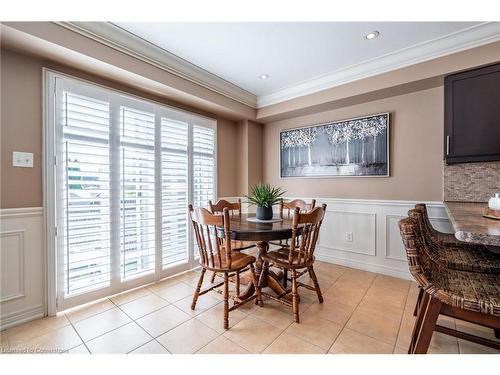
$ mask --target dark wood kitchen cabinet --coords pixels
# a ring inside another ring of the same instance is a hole
[[[451,75],[445,77],[445,107],[444,156],[447,164],[465,162],[494,161],[500,160],[500,63]]]

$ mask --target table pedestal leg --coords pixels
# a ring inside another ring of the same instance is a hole
[[[262,255],[266,254],[269,246],[267,242],[263,241],[256,242],[256,244],[258,251],[256,263],[256,269],[257,279],[258,281],[262,272],[264,273],[263,278],[263,283],[262,287],[268,287],[276,293],[276,294],[281,295],[286,291],[279,281],[279,276],[269,271],[268,266],[263,267]],[[247,287],[239,297],[243,300],[250,297],[255,293],[255,289],[252,283],[249,283]]]

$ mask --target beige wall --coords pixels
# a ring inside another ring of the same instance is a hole
[[[283,187],[287,191],[286,196],[349,198],[356,199],[419,200],[442,201],[442,150],[443,128],[443,86],[439,87],[361,104],[305,116],[269,123],[264,126],[263,176],[266,182]],[[279,174],[279,132],[283,129],[305,126],[329,121],[347,119],[381,112],[391,112],[390,151],[391,176],[387,178],[362,177],[352,178],[282,179]]]
[[[248,190],[250,191],[251,187],[257,183],[262,182],[263,178],[263,173],[262,175],[263,167],[263,125],[261,124],[250,121],[248,121],[248,128],[247,132],[248,144]]]
[[[262,170],[263,150],[263,125],[248,120],[238,122],[237,139],[238,156],[237,167],[237,190],[238,196],[242,196],[248,194],[253,185],[263,180]]]
[[[233,196],[237,194],[235,173],[237,156],[236,139],[237,135],[235,122],[201,111],[191,107],[187,107],[151,94],[144,93],[116,82],[105,80],[81,71],[76,70],[34,57],[25,55],[2,48],[1,53],[1,125],[0,129],[1,143],[1,191],[0,208],[42,207],[42,67],[46,67],[70,74],[153,100],[172,105],[216,118],[218,122],[218,165],[217,172],[219,196]],[[22,151],[34,153],[34,168],[12,168],[12,151]]]

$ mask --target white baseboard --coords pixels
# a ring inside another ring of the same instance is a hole
[[[28,308],[16,311],[6,315],[2,314],[0,318],[0,331],[2,331],[29,321],[41,318],[45,316],[43,304],[37,306]]]
[[[383,265],[372,264],[360,261],[350,259],[346,259],[322,253],[318,248],[315,253],[315,256],[317,260],[330,263],[371,272],[373,272],[395,277],[409,280],[413,280],[413,278],[409,272],[410,271],[405,271],[395,268],[388,267]]]

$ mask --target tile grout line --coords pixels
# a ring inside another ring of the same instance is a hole
[[[83,339],[80,334],[74,326],[70,319],[67,316],[65,312],[64,315],[67,320],[68,320],[71,326],[77,335],[80,339],[87,350],[91,355],[93,353],[91,352],[86,344],[86,343]],[[67,350],[68,354],[70,350],[77,347],[82,344],[80,344],[76,346]]]
[[[222,333],[220,333],[212,328],[210,327],[202,321],[196,318],[196,316],[189,319],[191,320],[195,319],[202,324],[208,328],[212,330],[218,334],[218,336],[211,340],[193,353],[191,354],[195,354],[197,353],[201,350],[220,337],[224,335],[224,333],[228,331],[231,328],[229,328]],[[211,309],[216,307],[218,304],[211,308],[206,310],[207,311]],[[248,316],[247,316],[241,320],[248,318]],[[241,346],[235,343],[237,346],[241,347]],[[228,338],[224,336],[227,340]],[[245,350],[247,349],[243,348],[241,348]],[[234,342],[230,340],[230,341],[234,343]]]
[[[400,332],[401,330],[401,326],[403,322],[404,316],[406,309],[406,304],[407,304],[411,288],[411,283],[410,281],[406,295],[403,311],[401,316],[400,321],[398,328],[398,333],[397,331],[396,339],[393,350],[393,355],[395,351],[396,350]]]
[[[154,339],[148,342],[156,341],[163,347],[171,354],[173,354],[163,345],[157,340],[157,338],[169,332],[190,321],[196,319],[196,320],[215,332],[219,335],[208,343],[205,346],[223,334],[221,334],[210,327],[200,320],[195,318],[198,316],[191,316],[190,318],[178,324],[166,331],[161,333],[157,336],[153,336],[148,332],[135,320],[131,318],[133,322],[134,322],[149,335]],[[168,306],[173,306],[184,313],[188,314],[181,309],[173,303],[170,303],[170,305],[165,306],[159,309],[145,315],[137,319],[140,319],[155,312],[159,311],[159,310]],[[207,309],[199,314],[200,315],[206,311],[216,307],[220,302],[215,305]],[[127,353],[128,355],[132,351],[146,344],[146,342],[140,346],[134,349]]]
[[[385,341],[379,338],[375,337],[372,336],[366,333],[357,331],[357,330],[353,328],[348,328],[358,333],[376,340],[382,343],[384,343],[388,345],[392,345],[387,341]],[[355,307],[357,308],[359,304]],[[396,338],[396,343],[397,341],[397,336]],[[396,348],[393,348],[393,352],[394,350]],[[364,299],[364,296],[363,297]],[[360,302],[361,304],[361,301]],[[404,311],[403,312],[404,314]],[[398,329],[399,331],[399,328]]]
[[[115,330],[133,322],[150,337],[153,339],[146,342],[136,347],[135,347],[126,353],[127,354],[134,350],[135,350],[144,345],[156,339],[151,335],[141,326],[137,323],[135,319],[134,319],[123,310],[113,301],[111,301],[112,303],[130,319],[131,319],[131,322],[130,322],[115,329]],[[132,302],[137,300],[142,297],[140,297],[130,302]],[[152,311],[154,312],[159,310],[162,308]],[[114,331],[113,329],[112,331],[106,332],[108,333]],[[166,307],[165,305],[161,308]]]
[[[224,335],[225,331],[224,333],[219,336],[223,336],[223,337],[231,342],[237,346],[241,348],[247,352],[248,352],[250,355],[254,353],[251,353],[250,351],[243,347],[239,344],[235,342],[229,338],[225,336]],[[226,333],[228,330],[230,329],[226,330]],[[245,317],[244,319],[246,319]]]
[[[293,320],[274,340],[261,351],[260,350],[259,354],[262,353],[275,342],[278,338],[282,336],[285,332],[295,321]],[[329,290],[346,271],[346,269],[344,269],[344,270],[340,276],[336,279],[330,287],[324,291]],[[303,312],[303,313],[307,311],[313,304],[311,304],[305,308]],[[310,341],[304,340],[308,343],[317,347],[323,350],[323,349],[316,345],[309,342]],[[293,336],[298,338],[302,340],[301,338],[297,336],[292,334]],[[280,328],[275,326],[271,323],[267,322],[267,323],[272,325],[277,328]],[[328,348],[325,354],[327,354],[329,349]],[[262,319],[259,320],[262,320],[266,322],[266,321]],[[257,318],[258,320],[258,317],[254,317]],[[340,331],[339,334],[340,336]]]
[[[114,306],[99,312],[94,313],[84,318],[79,319],[74,321],[74,322],[70,319],[67,313],[63,311],[62,313],[64,313],[66,317],[71,323],[76,324],[100,314],[107,312],[116,307]],[[106,299],[114,305],[109,298],[106,297]]]
[[[337,281],[342,277],[347,270],[347,268],[346,267],[343,271],[328,288],[326,288],[324,292],[321,293],[323,294],[327,291],[334,286]],[[293,325],[294,321],[284,329],[282,333],[265,348],[261,352],[261,353],[267,349],[273,343],[292,325]],[[319,345],[314,344],[307,340],[303,339],[292,333],[288,333],[302,340],[323,350],[324,349],[318,346]],[[331,345],[335,342],[337,337],[339,336],[347,322],[342,325],[342,328],[332,344],[331,344],[329,348],[331,348]],[[312,303],[306,307],[303,312],[304,313],[310,308],[312,307],[314,303]],[[323,319],[330,323],[337,324],[326,319]],[[330,349],[326,349],[326,353],[323,354],[328,354],[329,350]]]
[[[330,351],[335,343],[338,339],[346,327],[346,326],[351,319],[356,310],[359,306],[366,295],[367,295],[368,291],[372,286],[378,276],[378,274],[376,274],[376,275],[370,283],[365,292],[360,300],[356,305],[351,314],[342,327],[341,331],[339,333],[327,351],[327,353],[330,353]],[[368,335],[367,335],[365,336],[372,337]]]

